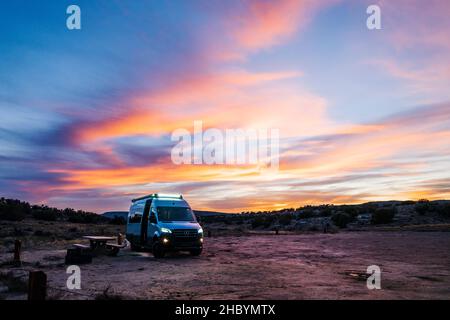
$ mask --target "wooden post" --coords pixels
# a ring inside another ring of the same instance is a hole
[[[47,287],[47,275],[42,271],[31,271],[30,270],[29,275],[28,299],[29,300],[44,300],[46,299]]]
[[[21,259],[20,255],[21,251],[21,241],[19,240],[15,240],[14,255],[14,259],[13,261],[15,265],[21,265]]]

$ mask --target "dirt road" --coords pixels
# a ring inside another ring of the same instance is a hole
[[[120,294],[123,298],[140,299],[426,299],[430,298],[450,299],[450,232],[343,232],[336,234],[273,235],[207,238],[204,253],[199,257],[191,257],[187,254],[174,254],[162,259],[154,259],[150,253],[139,253],[123,250],[118,257],[107,257],[95,258],[93,264],[81,265],[82,279],[82,290],[76,291],[82,294],[72,294],[62,291],[50,290],[50,294],[56,299],[79,299],[92,298],[109,286],[108,294]],[[25,261],[41,261],[39,268],[48,274],[49,286],[65,290],[67,275],[62,263],[65,252],[61,250],[47,251],[25,252]],[[367,290],[365,278],[357,274],[364,274],[368,265],[377,265],[382,269],[381,290]]]

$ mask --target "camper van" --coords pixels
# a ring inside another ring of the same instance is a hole
[[[203,230],[188,203],[184,200],[182,195],[160,194],[153,194],[142,197],[133,200],[128,215],[126,236],[131,245],[132,250],[150,249],[156,258],[164,257],[165,253],[169,251],[187,251],[196,256],[201,254],[203,246]]]

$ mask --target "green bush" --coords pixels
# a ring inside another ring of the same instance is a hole
[[[346,228],[348,223],[349,223],[353,220],[351,216],[348,214],[343,212],[339,212],[330,217],[334,224],[340,228]]]
[[[378,224],[386,224],[392,222],[396,212],[396,208],[395,207],[391,207],[389,208],[378,208],[372,215],[371,223],[375,225]]]

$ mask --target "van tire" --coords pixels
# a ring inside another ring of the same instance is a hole
[[[190,254],[193,256],[199,256],[202,252],[202,248],[200,248],[196,249],[190,250]]]
[[[155,241],[152,247],[152,252],[154,257],[157,258],[163,258],[165,254],[165,250],[164,249],[160,243],[159,241]]]

